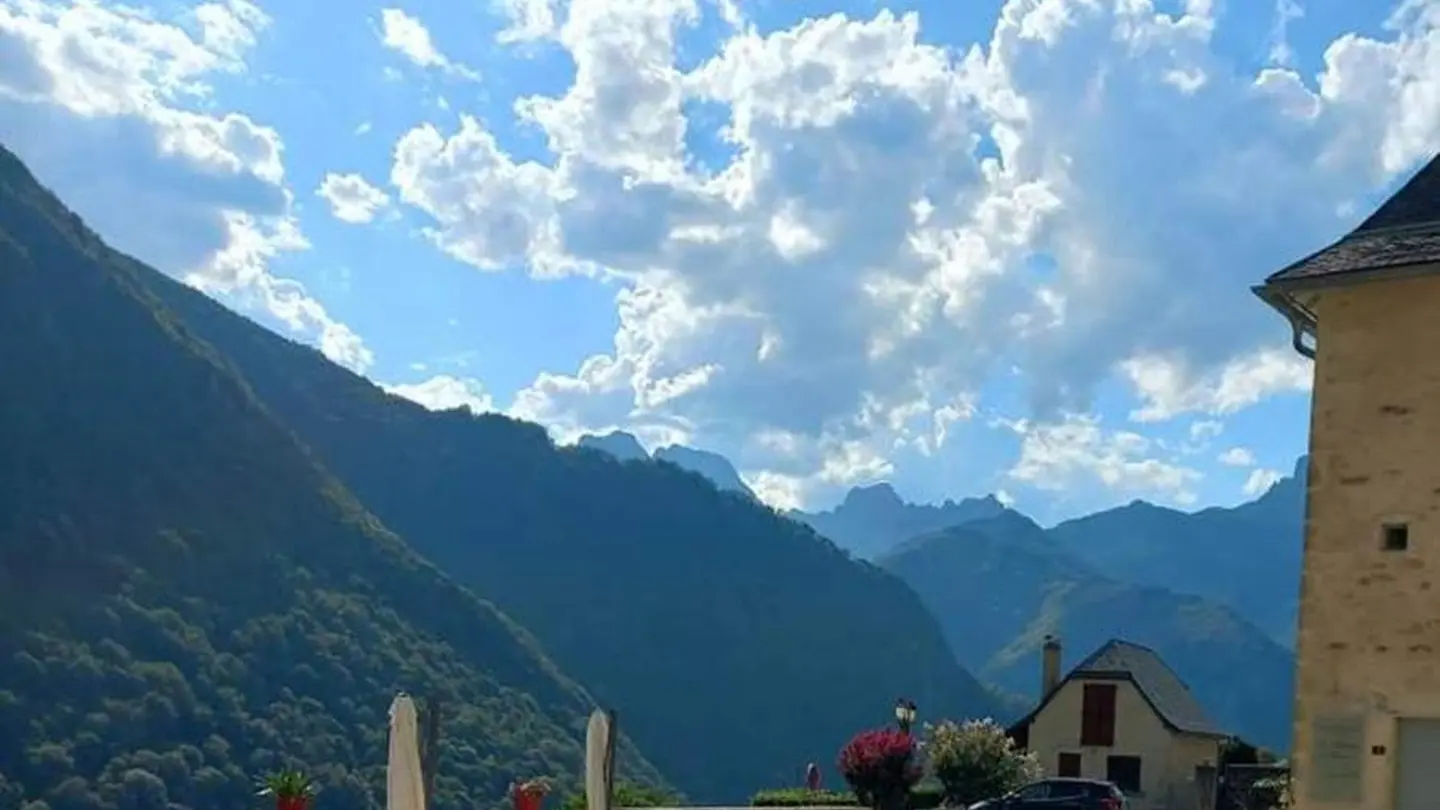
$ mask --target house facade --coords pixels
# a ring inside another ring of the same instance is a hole
[[[1309,470],[1299,617],[1292,757],[1292,789],[1297,810],[1433,810],[1440,807],[1440,362],[1434,358],[1440,343],[1440,162],[1428,164],[1360,226],[1338,242],[1272,275],[1255,292],[1289,320],[1296,349],[1314,361]]]
[[[1042,656],[1042,698],[1035,708],[1009,729],[1018,744],[1035,754],[1048,776],[1093,778],[1112,781],[1127,794],[1132,810],[1210,810],[1214,805],[1215,776],[1224,734],[1212,724],[1179,677],[1151,649],[1119,640],[1107,642],[1064,676],[1059,678],[1061,651],[1058,639],[1047,639]]]

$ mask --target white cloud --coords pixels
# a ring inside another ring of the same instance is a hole
[[[316,193],[330,204],[332,214],[342,221],[354,224],[368,223],[374,219],[375,215],[389,204],[389,197],[358,174],[326,173]]]
[[[1187,411],[1221,415],[1230,414],[1278,393],[1309,390],[1313,373],[1311,362],[1289,348],[1267,348],[1253,353],[1237,357],[1218,368],[1200,375],[1188,371],[1182,358],[1173,360],[1154,355],[1134,357],[1119,364],[1141,398],[1144,405],[1131,413],[1131,418],[1143,422],[1167,420]]]
[[[1035,424],[1021,420],[1010,425],[1021,438],[1020,458],[1008,474],[1012,479],[1051,492],[1075,490],[1098,483],[1111,493],[1136,496],[1156,497],[1182,505],[1195,502],[1194,488],[1203,477],[1199,471],[1159,457],[1154,442],[1136,433],[1125,431],[1105,433],[1096,417],[1071,415],[1056,424]]]
[[[1310,368],[1286,346],[1284,324],[1247,291],[1263,275],[1336,235],[1346,222],[1336,212],[1413,165],[1437,144],[1440,89],[1436,3],[1410,3],[1392,18],[1386,40],[1344,36],[1330,46],[1315,84],[1280,66],[1248,74],[1215,54],[1216,7],[1195,1],[1174,12],[1145,0],[1010,0],[986,45],[959,55],[924,43],[917,14],[814,18],[769,34],[743,27],[689,72],[677,65],[678,30],[717,9],[688,0],[573,0],[567,6],[510,4],[511,19],[568,49],[576,64],[575,84],[557,96],[520,99],[515,110],[544,133],[555,159],[547,164],[514,160],[489,130],[467,117],[453,133],[425,124],[402,138],[392,175],[403,200],[434,217],[433,240],[449,253],[488,271],[526,265],[535,274],[595,273],[618,283],[619,328],[611,351],[589,358],[570,374],[546,372],[518,396],[513,411],[573,430],[586,425],[679,425],[733,456],[743,469],[807,479],[806,492],[821,490],[840,447],[862,446],[883,460],[933,439],[934,415],[1015,368],[1041,421],[1089,408],[1095,387],[1119,379],[1141,400],[1132,418],[1157,422],[1184,414],[1229,415],[1275,393],[1308,389]],[[720,107],[729,119],[709,136],[728,145],[732,157],[708,172],[686,149],[686,134],[702,124],[687,115],[687,100]],[[795,436],[788,456],[750,438],[767,433]]]
[[[308,247],[292,216],[278,133],[243,114],[216,110],[210,83],[216,75],[244,73],[246,56],[270,21],[258,7],[244,0],[203,4],[181,16],[197,33],[147,12],[95,4],[25,0],[0,6],[0,138],[111,244],[201,288],[254,303],[292,329],[315,340],[332,359],[362,370],[371,360],[370,352],[353,332],[337,321],[299,283],[274,276],[267,264],[279,253]]]
[[[386,8],[381,11],[381,37],[383,46],[395,51],[417,66],[434,69],[467,79],[476,80],[480,78],[478,73],[462,64],[453,61],[440,52],[434,43],[429,31],[420,20],[397,8]]]
[[[499,147],[491,133],[472,117],[462,116],[459,130],[447,139],[434,125],[423,125],[406,133],[396,145],[391,178],[400,200],[433,217],[439,226],[426,231],[436,244],[452,256],[486,270],[504,269],[531,257],[537,268],[550,268],[549,256],[555,251],[546,224],[554,209],[551,171],[531,162],[516,164]]]
[[[1284,476],[1279,471],[1260,468],[1251,471],[1242,488],[1243,494],[1250,497],[1257,497],[1267,491]]]
[[[382,386],[386,391],[413,401],[431,410],[449,410],[462,408],[478,414],[495,410],[492,398],[478,381],[468,378],[460,378],[449,375],[438,375],[417,383]]]
[[[501,44],[519,43],[552,38],[558,33],[559,0],[492,0],[509,24],[498,33],[496,39]]]
[[[1241,447],[1232,447],[1220,454],[1216,460],[1223,465],[1235,467],[1253,467],[1256,463],[1255,455],[1247,448]]]
[[[1277,65],[1288,66],[1293,63],[1294,53],[1288,39],[1288,30],[1291,23],[1304,17],[1304,9],[1297,0],[1275,0],[1274,20],[1272,26],[1269,59]]]
[[[1220,435],[1224,429],[1224,423],[1213,420],[1197,420],[1190,425],[1188,431],[1189,439],[1193,442],[1206,442]]]

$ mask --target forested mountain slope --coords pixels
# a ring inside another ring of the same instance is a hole
[[[532,638],[498,611],[424,562],[359,504],[266,410],[223,357],[196,337],[147,289],[157,273],[108,249],[35,181],[13,155],[0,148],[0,503],[0,808],[42,810],[238,810],[255,807],[255,777],[288,761],[307,765],[322,782],[321,809],[372,807],[382,785],[388,707],[396,689],[445,697],[450,707],[436,808],[498,807],[516,775],[579,776],[583,723],[593,701],[546,658]],[[622,763],[640,778],[658,778],[628,744]]]

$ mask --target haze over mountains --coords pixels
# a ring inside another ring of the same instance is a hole
[[[1046,634],[1061,635],[1071,664],[1113,636],[1154,647],[1184,677],[1217,720],[1256,743],[1279,749],[1288,746],[1293,635],[1298,595],[1306,459],[1300,459],[1293,476],[1281,480],[1257,500],[1231,508],[1214,508],[1188,513],[1139,501],[1044,529],[991,496],[932,504],[907,503],[888,483],[853,488],[835,508],[812,513],[788,512],[859,558],[869,559],[903,578],[929,606],[963,665],[1008,695],[1011,710],[1031,700],[1037,687],[1040,646]],[[636,441],[624,433],[590,445],[604,450]]]
[[[622,464],[595,451],[555,447],[539,426],[461,411],[432,412],[392,394],[104,245],[7,151],[0,151],[0,376],[27,382],[0,399],[0,727],[0,806],[76,810],[251,807],[256,775],[284,764],[304,765],[322,782],[320,810],[365,806],[382,784],[386,708],[397,688],[444,700],[446,736],[436,808],[498,806],[514,778],[547,775],[568,786],[578,777],[584,715],[597,703],[618,709],[625,738],[620,767],[637,780],[674,785],[698,801],[737,801],[761,787],[787,784],[807,761],[827,761],[855,729],[886,722],[896,695],[910,695],[936,717],[993,713],[994,699],[955,659],[939,626],[913,591],[891,573],[853,560],[805,527],[671,464]]]

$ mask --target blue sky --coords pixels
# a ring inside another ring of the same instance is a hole
[[[1435,151],[1440,135],[1440,0],[1384,3],[1210,0],[855,0],[510,0],[460,4],[430,0],[119,4],[9,0],[0,7],[0,138],[114,244],[427,406],[498,410],[545,423],[560,442],[588,431],[627,428],[651,445],[679,442],[724,453],[773,504],[827,507],[850,486],[886,479],[917,501],[999,492],[1046,522],[1140,498],[1187,508],[1247,500],[1291,467],[1305,445],[1310,367],[1289,349],[1286,327],[1247,291],[1260,278],[1341,234]]]

